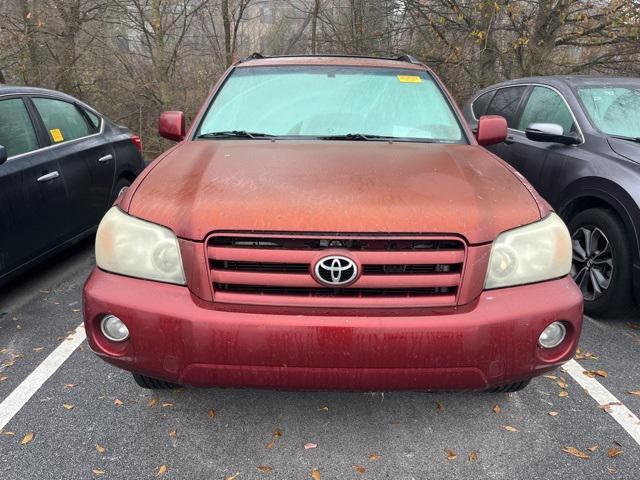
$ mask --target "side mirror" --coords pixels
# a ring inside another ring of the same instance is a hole
[[[179,111],[168,111],[162,113],[159,120],[158,132],[161,136],[170,140],[181,141],[185,138],[186,132],[184,112]]]
[[[507,123],[505,117],[494,115],[490,115],[488,116],[481,116],[477,124],[476,138],[479,145],[483,146],[487,146],[503,142],[506,138],[507,134]]]
[[[0,165],[1,165],[7,161],[8,157],[8,155],[5,147],[1,145],[0,146]]]
[[[572,145],[580,143],[580,139],[578,135],[574,133],[564,134],[563,127],[557,124],[549,123],[532,123],[526,128],[525,133],[527,138],[533,141],[542,142],[549,142],[558,143],[566,145]]]

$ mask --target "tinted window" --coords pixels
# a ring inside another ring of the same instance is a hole
[[[59,143],[72,140],[86,136],[92,133],[87,122],[79,110],[73,104],[63,101],[45,98],[34,98],[33,101],[37,109],[41,116],[52,143]]]
[[[39,147],[34,128],[25,105],[22,99],[16,98],[0,101],[0,144],[6,148],[9,157],[35,150]]]
[[[248,67],[236,69],[226,81],[203,119],[198,134],[239,130],[288,137],[316,137],[352,134],[365,134],[419,141],[463,142],[465,138],[449,102],[427,71],[383,68],[320,66],[295,67]]]
[[[93,131],[96,132],[99,130],[100,124],[100,118],[96,115],[89,111],[85,109],[83,109],[90,121],[92,125],[91,126]]]
[[[491,101],[486,113],[488,115],[498,115],[502,116],[507,120],[508,128],[515,128],[517,109],[522,96],[526,90],[526,86],[519,86],[517,87],[510,87],[499,89]]]
[[[640,85],[634,86],[630,85],[617,87],[603,86],[581,88],[577,91],[595,127],[606,134],[624,136],[632,138],[640,138]]]
[[[571,132],[574,128],[573,118],[570,111],[559,94],[552,90],[546,87],[536,86],[533,89],[524,109],[517,128],[524,131],[531,123],[551,123],[561,125],[565,133]]]
[[[491,91],[484,94],[480,96],[474,101],[472,106],[473,110],[474,116],[478,119],[486,113],[488,105],[495,91]]]

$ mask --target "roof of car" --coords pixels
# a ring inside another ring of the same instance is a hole
[[[602,75],[554,75],[552,76],[537,76],[527,77],[510,80],[492,85],[481,91],[486,91],[505,86],[520,84],[539,83],[554,86],[562,85],[572,87],[578,87],[584,85],[589,85],[601,83],[605,85],[627,84],[633,81],[640,83],[640,79],[632,77],[614,77]]]
[[[285,56],[265,56],[255,53],[235,65],[239,67],[262,66],[285,66],[302,65],[325,66],[352,66],[400,68],[418,70],[427,70],[428,68],[422,63],[414,58],[407,55],[396,57],[376,57],[349,55],[307,55]]]
[[[17,86],[0,84],[0,95],[29,94],[38,94],[55,96],[62,97],[69,99],[76,100],[72,97],[62,92],[41,88],[25,86]]]

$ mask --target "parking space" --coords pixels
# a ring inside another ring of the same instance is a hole
[[[535,379],[527,389],[515,394],[394,392],[388,393],[320,392],[284,392],[230,389],[185,389],[158,393],[137,388],[130,375],[99,360],[83,342],[7,423],[0,436],[0,477],[4,480],[30,478],[209,478],[213,479],[296,478],[527,478],[634,479],[640,468],[640,446],[614,418],[572,378],[561,371]],[[93,261],[89,241],[71,253],[21,279],[0,294],[0,402],[5,400],[81,322],[81,287]],[[585,321],[578,362],[602,385],[633,412],[640,415],[640,397],[627,392],[640,390],[639,354],[640,324],[637,318],[623,321]]]

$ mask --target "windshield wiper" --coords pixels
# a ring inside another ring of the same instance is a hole
[[[638,143],[640,143],[640,137],[632,137],[617,135],[610,135],[610,137],[618,139],[630,141]]]
[[[401,137],[386,136],[369,134],[355,133],[348,133],[350,134],[338,135],[333,135],[319,136],[318,138],[322,140],[333,140],[374,141],[391,141],[389,142],[398,141],[418,141],[422,143],[435,143],[431,140],[425,139],[412,139]]]
[[[202,139],[211,138],[249,138],[253,139],[264,138],[273,138],[276,136],[268,134],[257,132],[251,132],[240,130],[234,130],[232,131],[227,131],[209,132],[198,135],[197,139],[198,138],[204,138]]]

